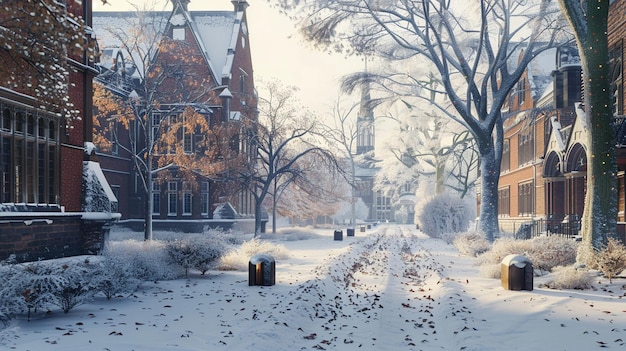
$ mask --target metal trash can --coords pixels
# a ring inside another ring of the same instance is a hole
[[[367,228],[368,230],[371,229],[371,224],[367,224]]]
[[[349,237],[353,237],[354,235],[354,228],[347,228],[347,236]]]
[[[365,232],[366,226],[365,225],[361,225],[360,227],[360,231],[363,232]]]
[[[257,285],[266,286],[270,286],[275,285],[275,262],[274,258],[268,255],[264,254],[259,254],[252,256],[249,262],[249,286]]]
[[[343,231],[338,229],[334,231],[334,240],[337,241],[342,241],[343,239]]]
[[[501,282],[504,289],[511,290],[524,290],[533,291],[533,269],[532,264],[529,259],[521,255],[512,254],[507,256],[502,260],[501,267]]]

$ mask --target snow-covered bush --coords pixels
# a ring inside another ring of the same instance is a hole
[[[554,279],[550,282],[546,284],[548,287],[556,289],[587,289],[591,288],[594,277],[587,269],[578,269],[572,265],[568,266],[557,266],[553,268]]]
[[[505,257],[511,254],[517,254],[525,256],[529,259],[535,269],[546,271],[550,271],[553,267],[574,264],[576,257],[577,242],[564,237],[554,236],[548,237],[537,237],[530,240],[518,240],[511,238],[501,238],[495,241],[491,249],[479,255],[476,263],[481,266],[500,264]]]
[[[245,242],[236,250],[230,251],[221,257],[217,268],[221,270],[247,270],[249,259],[256,254],[266,254],[273,257],[275,260],[280,259],[285,259],[289,257],[287,249],[282,245],[273,244],[256,238]]]
[[[95,274],[97,278],[97,290],[103,294],[108,300],[119,294],[128,293],[132,293],[140,286],[141,282],[134,274],[129,261],[125,260],[120,260],[116,257],[112,256],[105,252],[100,262],[98,270]]]
[[[528,257],[531,261],[534,268],[546,271],[550,271],[557,266],[565,266],[570,265],[576,262],[576,253],[578,244],[573,240],[566,237],[556,236],[541,236],[530,239],[531,248]]]
[[[420,228],[424,233],[434,238],[441,238],[443,234],[454,233],[458,233],[466,231],[472,218],[472,207],[465,201],[456,196],[447,193],[443,193],[430,198],[418,211],[417,217]]]
[[[113,241],[109,242],[106,254],[117,260],[124,262],[134,277],[144,281],[170,280],[178,278],[184,275],[184,271],[172,261],[165,249],[165,242],[155,240],[149,241],[125,240],[123,241]]]
[[[188,277],[188,271],[193,268],[199,270],[201,274],[205,274],[210,269],[212,264],[220,258],[226,251],[226,246],[218,237],[212,236],[193,236],[187,238],[175,240],[167,243],[166,248],[169,255],[175,263],[185,269],[185,276]]]
[[[475,257],[487,251],[491,248],[491,243],[484,239],[483,236],[478,233],[474,232],[465,232],[457,235],[453,240],[453,244],[462,255],[465,255]]]
[[[65,314],[73,308],[84,303],[91,301],[97,290],[96,287],[97,285],[95,273],[97,271],[94,265],[87,261],[82,262],[70,263],[59,266],[51,265],[51,274],[59,278],[59,284],[57,288],[51,292],[52,296],[51,303],[61,308]]]
[[[501,263],[497,263],[499,264],[484,264],[479,267],[479,273],[481,277],[491,279],[500,279],[501,277]]]
[[[76,306],[92,300],[95,290],[95,266],[88,262],[74,259],[69,259],[61,261],[57,260],[36,262],[16,265],[11,267],[7,278],[3,278],[3,284],[0,295],[5,313],[11,315],[27,313],[29,319],[31,312],[48,309],[51,305],[58,306],[66,313]]]
[[[609,238],[606,245],[600,250],[596,251],[595,256],[595,265],[598,270],[603,273],[604,277],[608,278],[611,283],[612,279],[626,269],[626,247],[619,241],[613,238]]]

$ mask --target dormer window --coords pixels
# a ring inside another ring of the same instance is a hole
[[[173,28],[173,33],[172,38],[175,40],[185,40],[185,29],[186,28],[182,27],[175,28],[177,27]]]

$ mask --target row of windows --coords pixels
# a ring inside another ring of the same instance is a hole
[[[532,216],[534,213],[534,200],[535,196],[534,191],[534,182],[532,181],[518,184],[518,216]],[[510,196],[510,187],[505,187],[498,190],[498,215],[507,217],[511,215],[510,206],[511,199]]]
[[[4,203],[23,203],[58,204],[59,198],[59,185],[58,181],[60,144],[58,137],[59,133],[58,124],[53,117],[48,116],[17,109],[10,105],[0,104],[2,115],[0,123],[0,201]]]
[[[183,190],[179,192],[178,186],[179,182],[168,182],[166,191],[162,193],[161,184],[154,182],[152,188],[153,210],[153,215],[159,215],[161,211],[161,207],[162,195],[165,195],[167,203],[167,212],[168,216],[178,216],[179,206],[180,203],[182,215],[189,216],[193,214],[193,197],[195,195],[200,197],[199,206],[200,206],[199,211],[202,216],[207,216],[209,213],[209,182],[204,182],[200,183],[200,194],[194,194],[190,189],[188,183],[184,182],[182,186]],[[181,200],[179,204],[179,199]]]
[[[534,150],[534,139],[533,135],[531,131],[527,131],[519,134],[518,137],[518,166],[520,166],[533,161],[535,159]],[[501,171],[506,171],[510,170],[510,139],[505,139],[503,143],[503,147],[501,163]]]

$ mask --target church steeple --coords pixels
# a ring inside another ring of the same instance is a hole
[[[363,154],[369,152],[373,152],[375,147],[375,125],[373,109],[369,82],[366,80],[362,85],[360,107],[357,117],[357,147],[356,154]],[[367,74],[367,58],[365,64],[365,71]]]

